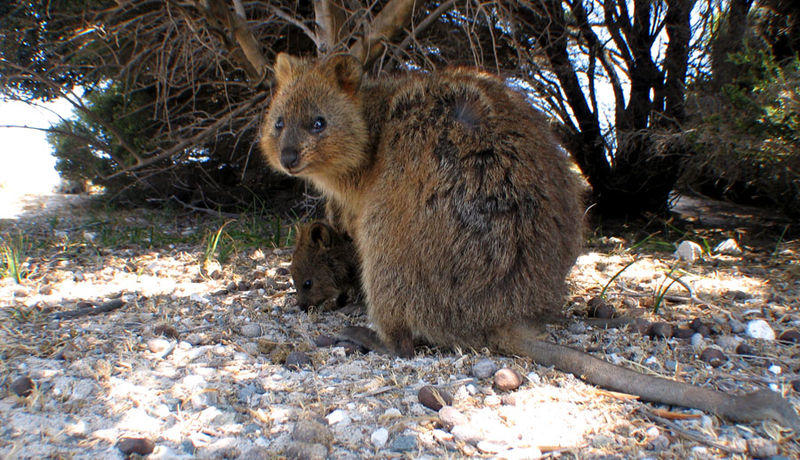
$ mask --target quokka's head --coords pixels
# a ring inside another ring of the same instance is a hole
[[[354,257],[350,252],[356,251],[347,237],[323,222],[318,221],[308,224],[299,224],[296,228],[296,244],[290,267],[290,271],[297,294],[297,304],[304,310],[311,306],[317,306],[330,299],[335,299],[337,306],[344,306],[346,299],[346,287],[341,285],[343,280],[347,278],[348,272],[347,256]]]
[[[274,67],[277,89],[263,124],[260,142],[261,148],[273,168],[291,175],[315,179],[347,174],[366,162],[367,128],[363,118],[359,93],[363,70],[357,59],[348,55],[335,55],[323,60],[315,61],[295,57],[282,53],[277,56]]]

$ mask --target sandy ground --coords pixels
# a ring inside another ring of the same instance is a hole
[[[239,251],[214,274],[201,272],[202,245],[177,243],[104,244],[113,233],[157,225],[162,234],[180,236],[200,231],[197,216],[153,220],[154,211],[87,212],[79,197],[50,196],[4,203],[0,235],[24,234],[30,243],[22,285],[6,277],[0,285],[0,458],[122,458],[139,448],[151,458],[375,458],[556,458],[797,458],[800,454],[798,438],[773,422],[737,424],[694,410],[648,404],[597,389],[571,376],[523,359],[493,355],[484,350],[419,349],[414,360],[361,352],[335,338],[346,325],[369,325],[363,314],[303,312],[296,307],[288,268],[291,248],[251,248]],[[799,408],[797,373],[800,368],[797,342],[781,343],[773,337],[800,328],[800,243],[754,227],[751,210],[723,213],[704,201],[686,205],[684,214],[695,228],[680,236],[666,230],[651,237],[634,236],[626,229],[593,236],[570,276],[571,294],[565,304],[566,312],[580,316],[613,276],[635,259],[607,288],[608,302],[620,312],[686,331],[691,320],[701,320],[708,333],[658,339],[634,330],[600,330],[577,322],[549,329],[549,338],[635,370],[734,393],[772,388]],[[707,253],[693,264],[675,262],[670,246],[688,238],[710,248],[732,237],[743,251],[738,254]],[[437,412],[422,403],[418,392],[427,385],[452,395],[452,404]],[[494,369],[512,368],[523,378],[518,389],[501,391],[492,383]],[[682,283],[673,285],[655,314],[653,310],[670,272],[680,274]],[[720,351],[725,360],[716,367],[700,357],[708,347]],[[745,328],[763,319],[761,339]],[[92,306],[119,307],[110,311],[86,316]],[[746,356],[737,352],[741,343],[751,346]]]

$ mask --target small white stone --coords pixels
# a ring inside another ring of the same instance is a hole
[[[533,384],[537,384],[541,383],[541,378],[538,374],[534,372],[531,372],[526,376],[528,381]]]
[[[259,324],[253,323],[248,323],[240,326],[240,332],[243,336],[251,338],[258,337],[262,334],[261,328]]]
[[[775,339],[775,333],[771,326],[763,319],[756,319],[748,322],[745,329],[745,332],[748,337],[771,341]]]
[[[97,235],[96,233],[87,231],[84,231],[83,234],[83,238],[88,241],[93,242],[95,239]]]
[[[678,247],[674,254],[674,257],[689,263],[693,263],[702,257],[702,247],[698,244],[694,242],[686,240],[681,242]]]
[[[775,375],[780,375],[782,371],[782,368],[779,366],[774,364],[768,367],[768,371]]]
[[[705,348],[705,341],[701,333],[696,333],[694,334],[693,334],[690,340],[691,340],[691,344],[693,348],[695,351],[699,351]]]
[[[496,441],[483,440],[478,442],[477,445],[478,449],[485,453],[497,453],[503,450],[507,449],[507,445]]]
[[[326,416],[329,425],[340,424],[338,425],[342,426],[350,425],[351,419],[347,411],[341,409],[337,409],[332,412]]]
[[[147,346],[149,350],[153,353],[160,353],[166,350],[170,345],[170,341],[162,338],[153,338],[147,341]]]
[[[652,426],[646,430],[646,435],[647,437],[652,439],[657,437],[661,434],[659,428],[656,426]]]
[[[730,238],[723,241],[716,246],[713,251],[718,254],[731,255],[741,255],[743,251],[739,246],[736,240]]]
[[[380,448],[384,447],[388,439],[389,434],[387,428],[379,428],[372,433],[370,438],[371,442],[376,448]]]
[[[495,395],[489,395],[484,398],[484,404],[488,406],[499,406],[501,403],[501,399],[499,396]]]

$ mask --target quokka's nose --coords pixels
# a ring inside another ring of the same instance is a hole
[[[290,170],[298,165],[299,161],[299,153],[297,149],[293,147],[287,147],[282,149],[280,158],[281,164],[285,169]]]

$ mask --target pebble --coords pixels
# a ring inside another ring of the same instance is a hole
[[[690,340],[691,340],[691,344],[694,350],[699,351],[704,348],[705,348],[705,341],[701,333],[696,333],[694,334],[693,334]]]
[[[689,339],[697,332],[693,330],[688,328],[677,328],[673,330],[673,337],[675,337],[681,339]]]
[[[716,338],[716,343],[724,350],[735,350],[739,344],[743,340],[740,338],[735,336],[729,335],[723,335]]]
[[[706,324],[699,318],[695,318],[690,322],[689,327],[693,330],[701,334],[705,337],[709,337],[711,335],[711,331],[710,327]]]
[[[693,263],[702,257],[702,247],[698,244],[694,242],[686,240],[679,243],[677,249],[673,255],[674,257],[689,263]]]
[[[254,338],[262,335],[261,325],[254,323],[248,323],[240,326],[240,331],[241,335],[250,338]]]
[[[333,435],[328,427],[317,421],[308,419],[304,419],[297,422],[291,434],[291,438],[295,441],[311,444],[320,444],[328,446],[333,442]]]
[[[386,444],[388,440],[388,436],[389,434],[386,428],[381,427],[376,430],[371,434],[370,439],[371,443],[378,449],[383,448]]]
[[[339,426],[346,426],[350,424],[351,418],[348,412],[344,410],[340,409],[336,409],[325,417],[329,425],[339,424]]]
[[[507,444],[497,441],[483,440],[476,443],[479,450],[485,453],[494,454],[508,449]]]
[[[784,331],[779,337],[778,340],[782,342],[789,343],[796,343],[800,342],[800,331],[793,329]]]
[[[20,376],[10,383],[9,388],[12,392],[18,396],[23,397],[27,397],[32,393],[34,386],[34,382],[30,377],[26,376]]]
[[[575,335],[578,335],[583,334],[586,332],[587,328],[586,324],[582,322],[572,322],[567,326],[567,330],[571,333]]]
[[[195,346],[202,344],[204,341],[204,336],[199,333],[190,333],[185,337],[185,341],[190,344],[190,345]]]
[[[763,458],[774,456],[778,454],[778,445],[773,441],[763,438],[751,438],[746,441],[747,445],[747,451],[752,457]]]
[[[775,333],[771,326],[763,319],[756,319],[748,322],[745,329],[746,335],[752,338],[761,339],[771,341],[775,339]]]
[[[512,391],[517,389],[523,382],[522,376],[515,370],[510,368],[503,368],[494,373],[494,386],[501,391]]]
[[[673,334],[673,330],[672,326],[668,323],[664,322],[655,322],[650,325],[648,333],[649,336],[655,338],[662,338],[666,339],[671,338]]]
[[[450,431],[455,439],[470,444],[474,444],[484,439],[483,434],[477,429],[471,425],[467,424],[462,425],[457,425],[453,427]]]
[[[147,347],[150,352],[157,354],[161,353],[168,349],[170,345],[170,341],[166,339],[160,338],[152,338],[147,341]]]
[[[293,351],[286,356],[285,363],[285,367],[292,369],[299,369],[302,367],[307,366],[312,364],[310,357],[305,353],[301,351]]]
[[[492,360],[487,358],[483,358],[478,361],[473,365],[472,370],[472,375],[476,378],[480,379],[484,379],[488,378],[494,374],[497,370],[497,366]]]
[[[718,254],[729,255],[741,255],[743,251],[742,250],[735,239],[730,238],[721,242],[716,246],[714,247],[713,252]]]
[[[389,450],[397,452],[407,452],[416,450],[417,446],[417,441],[415,436],[411,435],[401,435],[396,437],[395,437],[389,447]]]
[[[595,296],[587,302],[588,310],[588,316],[595,318],[608,319],[613,317],[615,313],[614,307],[609,304],[606,300],[599,296]]]
[[[716,348],[708,347],[701,352],[700,357],[701,360],[709,364],[713,367],[718,367],[725,363],[728,359],[723,352]]]
[[[429,385],[421,387],[418,393],[418,399],[420,403],[426,407],[435,411],[439,411],[443,406],[452,404],[453,400],[452,396],[446,391]]]
[[[328,335],[322,334],[314,338],[314,344],[318,347],[329,347],[333,346],[336,342],[335,338]]]
[[[768,371],[775,375],[780,375],[782,371],[782,369],[780,366],[773,364],[768,367]]]
[[[468,423],[468,418],[462,413],[457,409],[451,406],[443,406],[438,412],[439,418],[442,424],[445,428],[450,429],[454,426],[459,425],[464,425]]]
[[[152,440],[145,438],[138,438],[124,437],[119,439],[116,446],[125,456],[129,456],[133,454],[144,456],[148,455],[154,451],[155,444]]]
[[[756,352],[754,348],[748,344],[744,342],[741,342],[736,348],[736,353],[740,355],[752,356],[756,356]]]
[[[396,408],[389,408],[387,409],[386,409],[381,417],[384,419],[393,419],[398,418],[402,416],[402,413]]]

